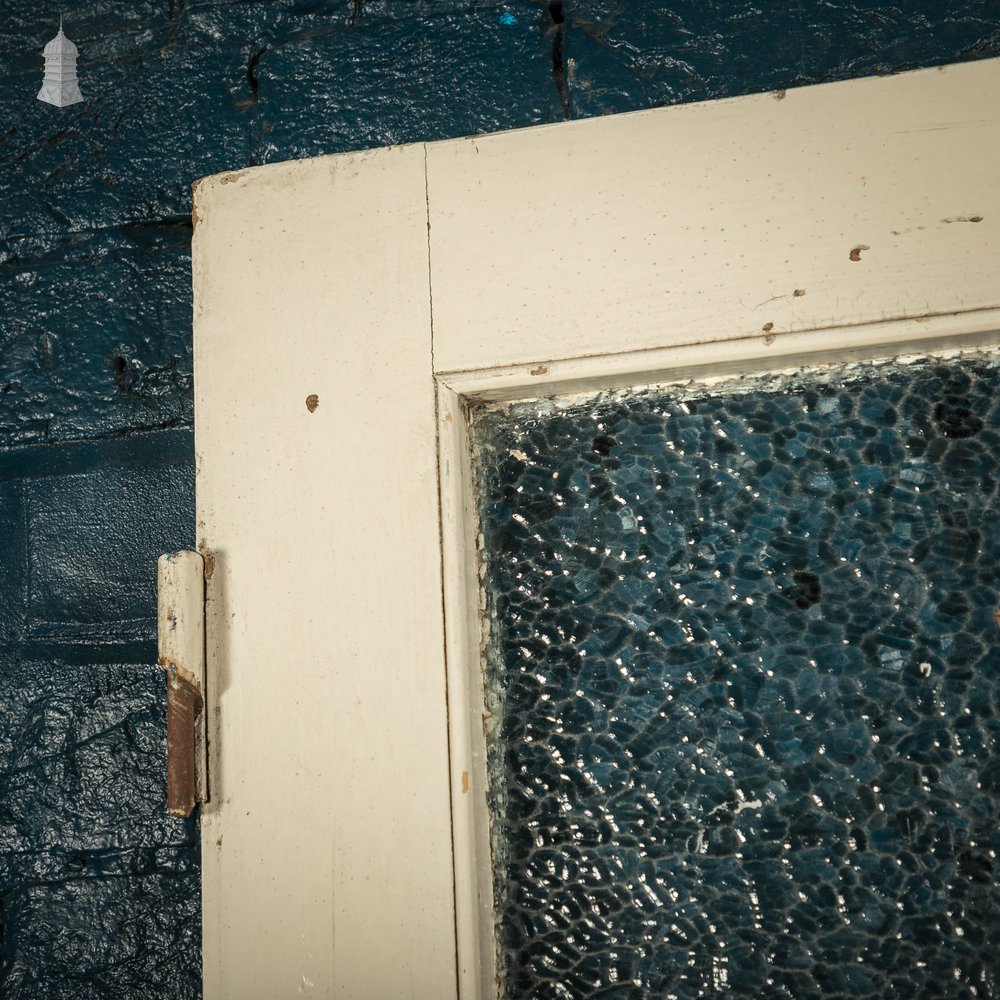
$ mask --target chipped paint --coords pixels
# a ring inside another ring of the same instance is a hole
[[[39,890],[46,898],[44,920],[33,925],[57,934],[15,933],[17,921],[8,921],[4,991],[40,996],[103,988],[77,979],[86,969],[105,968],[103,987],[121,995],[200,996],[200,949],[175,946],[200,935],[198,853],[162,818],[160,779],[149,780],[161,752],[136,754],[124,743],[113,712],[152,696],[143,670],[100,666],[112,658],[142,663],[152,609],[140,567],[149,564],[138,535],[118,532],[119,503],[135,504],[134,523],[168,547],[191,544],[189,227],[168,222],[188,215],[187,181],[225,168],[397,141],[444,138],[548,122],[552,53],[534,26],[546,6],[538,3],[515,28],[492,25],[483,4],[369,3],[349,33],[341,30],[352,4],[265,4],[179,3],[142,5],[144,31],[121,31],[125,4],[85,5],[90,36],[127,44],[135,72],[119,74],[100,113],[84,123],[85,143],[56,115],[46,124],[29,117],[5,138],[10,167],[4,174],[6,228],[17,278],[31,278],[23,247],[40,246],[49,262],[33,285],[3,282],[9,387],[2,409],[9,481],[0,492],[6,563],[0,575],[11,740],[35,731],[16,714],[72,690],[78,712],[47,714],[44,735],[58,751],[43,760],[50,780],[34,783],[51,813],[44,825],[30,822],[39,799],[13,781],[2,801],[17,828],[35,831],[30,854],[18,855],[13,871],[25,879],[74,833],[81,787],[67,784],[75,754],[90,753],[100,769],[84,769],[83,794],[115,782],[87,823],[96,833],[80,857],[102,859],[99,845],[170,845],[156,854],[156,877],[72,882],[68,868]],[[669,19],[651,14],[651,4],[567,3],[567,76],[576,118],[732,94],[789,86],[912,66],[999,53],[998,8],[924,4],[919,18],[887,5],[823,4],[785,16],[753,4],[724,19],[715,5],[674,5]],[[71,518],[59,512],[44,561],[35,519],[46,510],[26,469],[43,450],[56,499],[69,493],[61,462],[78,451],[99,471],[124,444],[137,465],[119,485],[94,490],[95,506]],[[87,670],[69,671],[43,654],[48,644],[22,622],[38,593],[85,558],[89,586],[66,590],[66,620],[91,622],[74,650],[89,657]],[[146,399],[116,398],[102,358],[132,336],[143,358],[156,366],[177,365]],[[9,62],[36,20],[38,4],[10,0],[5,6]],[[284,68],[261,75],[259,108],[251,99],[245,64],[265,42]],[[30,348],[41,318],[59,346],[52,368],[37,366]],[[60,719],[110,733],[110,741],[80,747],[71,735],[52,736]],[[101,552],[79,526],[84,514],[116,541]],[[91,922],[78,893],[96,889],[110,905]],[[214,191],[192,212],[191,224],[216,225]],[[142,946],[121,963],[122,933],[143,926]],[[123,612],[100,628],[92,606],[96,595]],[[768,106],[778,121],[800,104],[798,90],[787,107]],[[929,217],[973,211],[958,200]],[[945,229],[948,237],[969,239],[977,226]],[[55,309],[61,290],[72,290],[73,309]],[[112,597],[126,584],[133,596],[125,608]],[[17,497],[25,496],[24,519],[8,514]],[[166,448],[184,451],[164,474]],[[578,25],[596,22],[597,44]],[[677,37],[686,40],[678,70]],[[92,72],[114,68],[98,59]],[[196,243],[211,233],[199,225]]]
[[[158,563],[158,664],[166,673],[167,760],[166,764],[167,810],[170,815],[181,818],[190,816],[197,802],[207,800],[207,785],[204,758],[204,581],[207,571],[204,559],[197,552],[179,551],[161,556]]]
[[[192,196],[192,209],[191,213],[192,223],[192,232],[195,232],[200,222],[200,216],[198,204],[198,199],[201,186],[206,178],[202,178],[193,182],[191,186]]]

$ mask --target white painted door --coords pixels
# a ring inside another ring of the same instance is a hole
[[[848,355],[993,340],[1000,325],[1000,195],[994,167],[1000,147],[1000,61],[993,61],[441,143],[286,163],[207,179],[196,192],[194,260],[198,538],[208,569],[209,802],[202,813],[205,997],[485,998],[495,994],[479,679],[479,600],[466,433],[467,408],[484,399],[517,398]]]

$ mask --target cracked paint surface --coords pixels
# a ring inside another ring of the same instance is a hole
[[[0,553],[0,747],[15,779],[0,791],[0,994],[12,997],[195,997],[200,995],[197,827],[164,816],[162,678],[155,668],[154,553],[194,543],[190,257],[191,182],[205,175],[261,163],[396,143],[432,140],[1000,54],[1000,12],[995,3],[743,2],[659,4],[628,0],[316,0],[96,0],[67,13],[66,32],[78,46],[83,104],[58,110],[35,100],[42,73],[41,48],[57,27],[52,14],[27,0],[7,0],[0,15]]]

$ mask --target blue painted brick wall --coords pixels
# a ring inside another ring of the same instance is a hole
[[[91,0],[68,9],[31,0],[5,0],[0,15],[0,996],[15,998],[190,998],[200,996],[197,826],[165,816],[163,695],[155,660],[154,562],[157,552],[194,543],[189,185],[206,174],[255,164],[385,144],[435,139],[996,55],[1000,52],[1000,0],[763,0],[683,0],[668,4],[642,0],[311,0]],[[80,51],[79,76],[86,103],[60,110],[37,101],[44,44],[54,33],[60,10]]]

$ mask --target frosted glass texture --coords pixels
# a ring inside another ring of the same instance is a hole
[[[522,404],[478,416],[475,428],[490,637],[486,668],[491,801],[501,976],[507,998],[961,998],[1000,997],[1000,660],[1000,506],[1000,398],[996,360],[978,355],[958,360],[858,365],[792,376],[756,376],[721,385],[605,396],[566,406]]]

